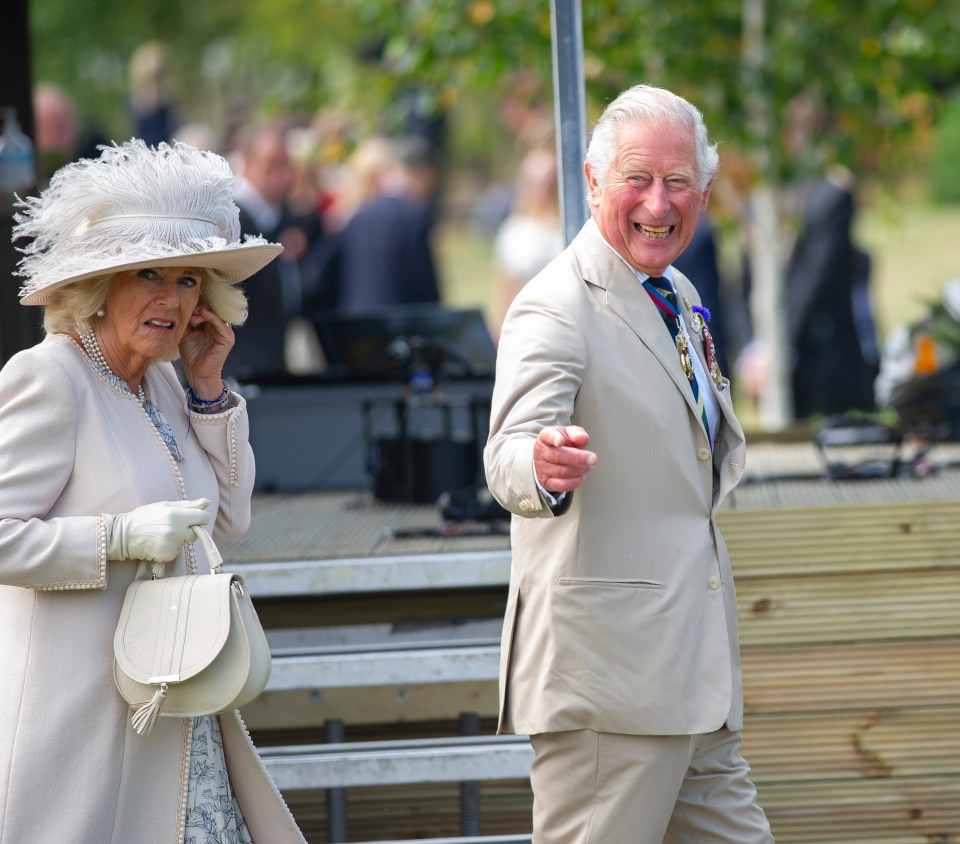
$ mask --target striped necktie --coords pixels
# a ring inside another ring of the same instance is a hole
[[[677,296],[669,281],[662,277],[651,277],[642,283],[644,287],[656,306],[678,349],[678,353],[682,355],[681,344],[677,344],[677,339],[680,332],[680,322]],[[688,378],[699,414],[708,437],[712,444],[708,419],[696,374],[692,367],[692,356],[694,352],[689,349],[689,339],[686,340],[687,352],[691,357]]]

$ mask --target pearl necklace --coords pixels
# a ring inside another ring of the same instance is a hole
[[[173,474],[181,501],[187,500],[184,480],[176,462],[183,459],[173,434],[159,410],[147,401],[142,382],[138,387],[137,395],[133,396],[128,385],[111,370],[97,342],[95,333],[92,330],[80,333],[82,348],[93,365],[107,381],[118,382],[126,387],[126,393],[135,398],[154,436],[161,447]],[[184,544],[185,558],[188,572],[195,575],[198,570],[195,550],[192,541]],[[160,429],[166,429],[166,436]],[[115,390],[120,388],[114,384]]]
[[[120,380],[112,370],[106,360],[99,346],[93,330],[80,333],[81,342],[85,352],[96,368],[105,374],[109,374],[118,380]],[[146,398],[142,382],[138,387],[136,397],[142,407],[145,404]]]

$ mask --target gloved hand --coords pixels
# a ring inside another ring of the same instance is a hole
[[[133,559],[154,562],[165,562],[175,559],[185,541],[195,540],[194,525],[206,525],[211,517],[205,511],[210,502],[206,498],[190,501],[164,501],[141,506],[129,512],[115,515],[104,515],[106,538],[107,559],[113,561]]]

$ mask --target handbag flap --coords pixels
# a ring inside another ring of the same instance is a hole
[[[212,662],[222,649],[227,639],[230,627],[231,584],[240,577],[233,574],[204,574],[136,581],[128,587],[114,639],[114,654],[120,669],[133,680],[146,684],[182,682],[197,674]]]

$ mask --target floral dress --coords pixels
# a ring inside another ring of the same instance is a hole
[[[253,844],[240,810],[229,783],[219,723],[217,716],[202,716],[194,719],[187,796],[184,844]]]

